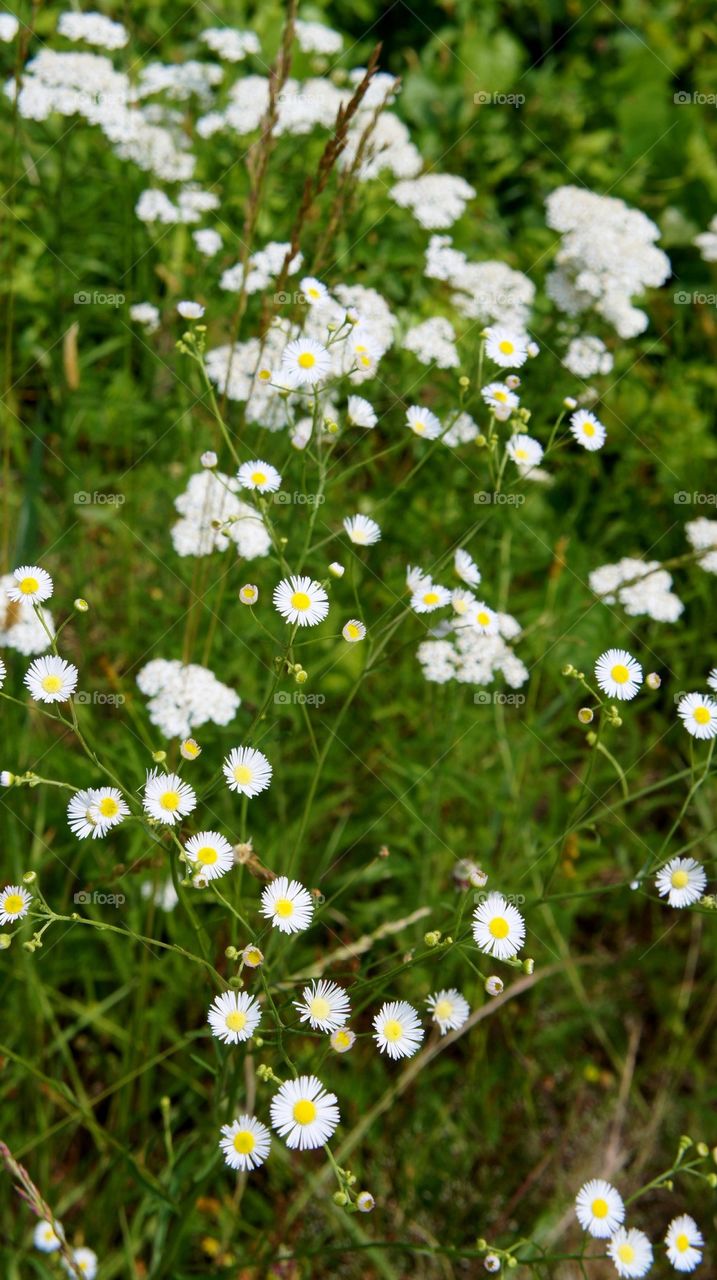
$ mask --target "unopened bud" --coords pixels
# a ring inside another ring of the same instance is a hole
[[[437,946],[441,938],[441,931],[428,931],[424,936],[424,941],[427,946],[432,947]]]
[[[89,605],[87,601],[83,598],[76,598],[73,603],[76,611],[83,613],[89,611]]]
[[[591,708],[587,707],[581,707],[578,712],[578,720],[583,724],[588,724],[592,722],[594,718],[594,714]]]
[[[659,674],[655,672],[650,672],[646,677],[646,683],[649,688],[653,690],[660,688],[662,682]]]

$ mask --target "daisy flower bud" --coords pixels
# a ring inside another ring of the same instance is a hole
[[[165,761],[167,757],[167,752],[163,750],[159,750],[151,754],[152,758],[155,763],[161,763]]]
[[[709,1155],[709,1148],[707,1144],[703,1142],[698,1142],[696,1149],[699,1155],[704,1158]]]
[[[565,409],[571,410],[575,410],[578,404],[577,400],[571,397],[565,397],[562,402]]]
[[[588,724],[592,722],[594,718],[594,714],[591,708],[587,707],[582,707],[578,712],[578,720],[583,724]]]
[[[253,968],[260,966],[264,960],[264,956],[260,949],[254,944],[248,944],[241,953],[242,962],[248,967]]]
[[[239,590],[239,598],[240,602],[246,605],[252,605],[256,603],[258,599],[258,588],[253,584],[246,584]]]
[[[358,1194],[356,1202],[357,1209],[363,1213],[369,1213],[375,1208],[375,1200],[372,1194],[367,1191],[363,1191]]]
[[[180,746],[180,753],[183,758],[187,760],[195,760],[201,753],[202,747],[191,737],[184,740]]]
[[[459,378],[459,385],[464,388],[470,387],[470,378],[464,375]]]
[[[180,301],[177,306],[177,311],[182,318],[190,320],[199,320],[204,314],[205,309],[201,304],[191,301]]]
[[[534,971],[534,959],[529,957],[523,960],[522,965],[523,972],[527,975],[532,975]]]
[[[437,946],[440,941],[441,937],[440,931],[432,931],[426,933],[424,936],[424,941],[427,946],[432,947]]]
[[[355,619],[350,619],[344,626],[342,630],[342,635],[345,640],[350,643],[356,643],[361,641],[365,638],[366,632],[365,625],[360,621]]]
[[[202,453],[200,460],[202,467],[208,469],[213,469],[217,467],[218,463],[218,457],[216,453],[208,450]]]
[[[490,1273],[495,1273],[499,1271],[501,1266],[500,1260],[496,1254],[491,1253],[486,1255],[483,1266]]]
[[[335,1204],[340,1207],[344,1207],[348,1202],[348,1197],[344,1191],[336,1191],[333,1195],[332,1199]]]
[[[484,987],[486,993],[492,996],[496,996],[501,994],[504,988],[504,983],[497,975],[491,975],[485,980]]]
[[[224,954],[227,959],[234,960],[238,959],[240,953],[238,951],[236,947],[232,946],[228,946],[225,950]]]
[[[344,566],[337,562],[331,562],[328,567],[330,574],[336,578],[340,578],[344,576],[345,570]]]
[[[514,390],[521,385],[521,378],[516,374],[511,374],[506,377],[505,382],[510,390]]]
[[[0,951],[3,951],[9,949],[12,943],[12,938],[8,935],[0,935]]]
[[[83,598],[76,598],[73,603],[74,608],[77,612],[86,613],[89,609],[89,605],[87,601]]]
[[[308,674],[303,668],[295,673],[295,682],[301,685],[308,680]]]
[[[2,771],[0,774],[0,785],[4,787],[9,787],[13,785],[16,780],[15,775],[8,771]]]
[[[655,672],[649,672],[645,681],[648,687],[652,690],[656,690],[660,687],[662,682],[659,674]]]
[[[351,1050],[355,1042],[356,1038],[355,1034],[349,1027],[341,1026],[334,1030],[330,1037],[330,1043],[333,1050],[338,1053],[342,1054]]]
[[[33,870],[25,872],[22,876],[22,882],[27,885],[34,883],[37,879],[37,873]]]

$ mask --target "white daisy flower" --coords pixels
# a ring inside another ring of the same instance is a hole
[[[357,372],[367,375],[371,373],[377,365],[381,354],[381,349],[369,334],[359,326],[347,340],[347,348],[353,355],[357,368]]]
[[[368,429],[374,428],[378,420],[374,409],[366,399],[358,396],[348,396],[347,417],[351,425]]]
[[[681,1215],[670,1221],[665,1238],[667,1256],[669,1261],[677,1272],[689,1272],[695,1269],[702,1260],[702,1248],[704,1244],[703,1236],[693,1218],[688,1215]]]
[[[519,398],[506,384],[499,382],[493,382],[482,388],[481,394],[485,402],[489,407],[498,421],[506,421],[519,405]]]
[[[202,831],[192,836],[186,843],[184,847],[189,859],[202,879],[208,881],[221,877],[234,866],[234,854],[232,846],[221,834],[211,831]]]
[[[432,580],[429,574],[428,574],[417,566],[407,565],[406,572],[406,584],[408,588],[412,593],[416,593],[422,588],[430,586]]]
[[[421,614],[431,612],[448,604],[451,600],[451,593],[443,586],[433,583],[429,578],[425,578],[419,588],[413,592],[410,603],[411,608],[417,613]]]
[[[194,739],[190,737],[185,739],[180,745],[180,753],[183,758],[189,761],[196,760],[201,753],[202,749],[199,743]]]
[[[254,1117],[243,1113],[230,1125],[222,1126],[219,1146],[223,1153],[227,1164],[230,1168],[240,1171],[250,1171],[264,1164],[270,1150],[271,1138],[269,1129]]]
[[[707,684],[713,691],[717,691],[717,668],[713,668],[710,672],[707,678]]]
[[[33,1233],[33,1241],[35,1248],[44,1253],[56,1252],[60,1247],[60,1234],[62,1230],[61,1224],[56,1220],[53,1224],[45,1219],[36,1224]]]
[[[511,459],[520,466],[530,468],[538,466],[543,458],[543,448],[537,440],[527,434],[519,433],[511,437],[506,446],[506,451]]]
[[[71,697],[77,687],[78,671],[75,666],[54,655],[48,655],[36,659],[32,662],[23,680],[33,700],[48,703],[63,703]]]
[[[428,997],[426,1002],[431,1013],[433,1021],[438,1024],[442,1036],[446,1035],[449,1031],[458,1029],[465,1023],[470,1014],[470,1007],[461,993],[455,989],[443,989]]]
[[[344,517],[343,526],[351,541],[355,544],[361,546],[371,546],[381,539],[381,529],[377,522],[364,515],[358,514],[351,517]]]
[[[330,1036],[330,1043],[335,1052],[341,1054],[350,1051],[354,1044],[356,1039],[355,1033],[348,1027],[343,1026],[336,1029]]]
[[[254,797],[270,786],[273,770],[266,756],[259,751],[248,747],[235,747],[223,761],[223,771],[230,790]]]
[[[248,967],[253,968],[259,967],[264,961],[264,956],[260,949],[254,944],[248,944],[241,953],[242,962]]]
[[[343,1026],[350,1014],[350,1001],[344,989],[336,983],[322,979],[304,988],[301,1001],[294,1001],[295,1006],[299,1012],[301,1022],[309,1021],[311,1028],[332,1033]]]
[[[49,598],[53,592],[53,583],[49,574],[43,569],[38,566],[32,566],[24,565],[14,570],[12,575],[16,584],[6,588],[6,593],[9,599],[17,603],[24,601],[32,603],[41,603]]]
[[[707,882],[707,877],[703,866],[691,857],[684,858],[674,857],[658,871],[655,882],[660,896],[667,896],[669,905],[676,908],[684,908],[698,901],[704,894]]]
[[[216,997],[209,1008],[207,1018],[212,1030],[212,1034],[224,1043],[236,1044],[250,1039],[261,1020],[261,1010],[257,1000],[245,991],[229,991]]]
[[[373,1020],[375,1032],[374,1037],[380,1051],[395,1059],[414,1056],[425,1035],[417,1011],[406,1001],[385,1002]]]
[[[0,658],[0,689],[3,685],[7,674],[7,669],[4,661]]]
[[[316,278],[307,276],[300,281],[300,289],[305,298],[306,302],[310,305],[315,305],[327,297],[328,293],[327,287],[320,281]]]
[[[307,929],[311,923],[314,909],[314,902],[306,888],[296,881],[281,875],[262,890],[260,908],[261,914],[270,920],[274,927],[285,933],[294,933]]]
[[[344,626],[342,630],[342,635],[345,640],[350,643],[356,643],[361,641],[365,638],[366,632],[366,627],[361,621],[354,619],[350,619]]]
[[[571,415],[570,422],[570,431],[577,442],[588,451],[597,451],[604,445],[607,435],[605,427],[591,412],[581,409]]]
[[[288,579],[283,579],[275,588],[273,594],[273,605],[288,623],[309,626],[317,625],[325,619],[329,611],[328,597],[323,587],[311,578],[303,576],[292,576]]]
[[[205,309],[201,304],[193,301],[184,300],[177,303],[177,311],[182,318],[189,320],[198,320],[204,315]]]
[[[601,655],[596,662],[595,667],[596,680],[601,690],[609,697],[621,700],[630,700],[636,696],[643,681],[643,673],[641,665],[625,650],[611,649]]]
[[[173,825],[191,812],[196,807],[196,795],[193,789],[176,774],[165,774],[153,770],[148,772],[144,790],[143,807],[150,816],[163,823]]]
[[[241,465],[236,475],[241,488],[253,490],[257,490],[262,493],[271,493],[280,489],[282,480],[279,472],[272,465],[260,460],[255,460]]]
[[[471,625],[482,634],[487,635],[493,635],[498,633],[498,615],[483,602],[478,601],[471,608],[468,615]]]
[[[33,897],[23,886],[8,885],[0,893],[0,925],[11,923],[25,916]]]
[[[455,571],[459,578],[469,586],[476,586],[480,584],[481,578],[481,574],[477,566],[470,555],[465,549],[459,548],[454,555],[454,565]]]
[[[607,1251],[616,1268],[618,1275],[626,1280],[634,1280],[647,1274],[652,1264],[653,1258],[652,1246],[647,1236],[639,1230],[634,1228],[630,1229],[620,1228],[610,1241]]]
[[[123,821],[130,811],[118,788],[106,787],[88,789],[75,793],[69,801],[67,811],[68,823],[72,831],[79,839],[103,837],[110,829]]]
[[[285,1140],[290,1149],[313,1149],[324,1145],[333,1134],[340,1121],[340,1114],[335,1094],[326,1092],[321,1082],[314,1076],[300,1076],[281,1085],[271,1102],[270,1111],[272,1125]]]
[[[331,371],[331,355],[325,346],[310,338],[299,338],[289,343],[282,354],[281,369],[282,377],[286,379],[290,386],[313,385],[326,376]]]
[[[239,598],[242,603],[246,605],[254,605],[258,600],[258,588],[253,584],[245,584],[240,589],[239,594]]]
[[[67,1274],[74,1278],[78,1269],[84,1280],[96,1280],[98,1261],[97,1256],[91,1249],[84,1247],[70,1250],[74,1264],[75,1270],[71,1269],[69,1264],[63,1260],[62,1265]]]
[[[494,326],[486,329],[486,341],[485,352],[489,359],[504,368],[518,368],[526,361],[528,354],[528,342],[525,335],[503,326]]]
[[[409,407],[406,414],[407,425],[413,433],[429,440],[437,439],[441,434],[443,429],[440,420],[429,410],[414,405]]]
[[[686,729],[691,736],[704,740],[713,738],[717,732],[717,703],[713,698],[695,693],[690,693],[681,698],[678,704],[677,711]]]
[[[473,936],[480,950],[502,960],[514,957],[524,944],[526,931],[524,921],[519,911],[498,892],[490,892],[476,908],[473,918]]]
[[[469,590],[460,588],[454,590],[451,594],[451,603],[455,613],[459,616],[464,616],[478,603],[474,593]]]
[[[604,1239],[611,1238],[625,1220],[625,1209],[623,1201],[616,1189],[605,1180],[593,1179],[583,1185],[577,1195],[575,1203],[575,1212],[581,1227],[593,1237]]]

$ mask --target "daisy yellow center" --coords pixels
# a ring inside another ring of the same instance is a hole
[[[265,473],[261,471],[254,471],[251,476],[252,482],[258,485],[265,484],[267,480],[267,477]]]
[[[293,903],[288,898],[281,898],[283,899],[278,899],[275,905],[275,914],[283,918],[288,918],[292,916],[294,911]]]
[[[159,801],[161,807],[166,810],[173,811],[178,808],[180,801],[179,794],[175,791],[167,791],[162,794]]]
[[[255,1147],[255,1139],[251,1132],[247,1130],[240,1130],[235,1135],[233,1141],[233,1145],[236,1152],[241,1155],[246,1155],[251,1153]]]
[[[511,341],[504,339],[499,344],[499,349],[502,354],[508,355],[513,354],[515,349],[514,345]]]
[[[302,1099],[295,1103],[293,1109],[293,1116],[295,1121],[302,1125],[306,1125],[310,1124],[315,1120],[317,1113],[317,1109],[314,1102],[308,1099]]]
[[[21,896],[17,894],[11,894],[6,896],[3,902],[3,906],[6,913],[14,913],[23,909],[24,902]]]
[[[705,706],[700,706],[695,709],[693,714],[695,722],[699,725],[706,725],[710,723],[711,717],[709,710]]]
[[[252,965],[258,965],[261,961],[262,957],[260,952],[255,949],[251,949],[246,952],[246,962]]]
[[[354,638],[358,638],[360,635],[360,631],[359,627],[354,624],[347,624],[346,628],[347,634]]]
[[[480,626],[486,626],[490,623],[490,618],[488,614],[484,611],[480,611],[477,615],[477,620]]]
[[[310,369],[316,364],[316,357],[310,352],[303,352],[298,358],[298,364],[303,369]]]
[[[315,288],[310,288],[308,292],[310,297],[317,299],[321,297],[321,294],[319,290]]]
[[[309,1006],[311,1014],[318,1019],[325,1019],[330,1013],[330,1003],[325,997],[315,997],[311,1002]]]
[[[119,806],[116,800],[113,797],[109,796],[103,798],[98,805],[99,812],[104,817],[115,817],[119,810]]]
[[[415,432],[419,434],[423,434],[426,428],[425,423],[421,420],[414,420],[413,427]]]
[[[304,611],[308,610],[311,604],[311,598],[306,592],[299,591],[292,593],[291,600],[291,604],[293,608],[300,611]]]
[[[683,870],[675,870],[671,876],[671,884],[673,888],[682,889],[688,885],[689,881],[689,876],[687,871]]]
[[[350,1046],[350,1035],[345,1031],[338,1031],[335,1036],[335,1040],[336,1044],[343,1048]]]
[[[623,684],[629,680],[629,672],[627,668],[624,664],[615,664],[611,670],[611,677],[616,683]]]
[[[247,1016],[245,1012],[237,1010],[228,1014],[226,1018],[226,1025],[229,1030],[234,1032],[238,1032],[242,1030],[246,1024],[247,1020]]]
[[[492,936],[497,939],[502,939],[508,936],[510,928],[508,922],[504,917],[496,916],[489,922],[489,930]]]
[[[218,856],[216,849],[210,846],[202,846],[196,851],[195,860],[205,865],[211,865],[217,862]]]
[[[386,1022],[383,1029],[384,1036],[387,1041],[394,1042],[400,1039],[403,1034],[403,1029],[401,1023],[397,1020],[393,1019]]]
[[[603,1198],[596,1198],[592,1204],[592,1213],[595,1218],[604,1219],[608,1214],[608,1206],[607,1201]]]
[[[494,391],[494,399],[500,402],[506,402],[507,398],[506,392],[501,391]]]
[[[359,359],[359,363],[365,368],[370,367],[371,362],[370,358],[366,355],[362,355]]]
[[[436,1018],[443,1020],[450,1018],[453,1012],[453,1005],[451,1001],[446,999],[437,1003],[434,1010]]]
[[[423,602],[428,605],[438,604],[439,597],[436,592],[429,591],[424,594],[423,598]]]
[[[233,771],[233,775],[236,782],[242,784],[248,784],[252,778],[252,770],[246,765],[237,765]]]
[[[690,1242],[688,1236],[682,1232],[675,1240],[675,1247],[680,1252],[684,1252],[688,1250],[690,1246]]]
[[[628,1264],[634,1261],[635,1257],[635,1252],[634,1247],[627,1243],[623,1243],[618,1247],[617,1252],[620,1261]]]
[[[191,739],[186,741],[182,744],[185,755],[191,757],[195,757],[199,754],[200,750],[197,743]]]
[[[595,436],[595,429],[592,423],[588,422],[584,422],[582,426],[583,432],[586,436],[591,437]]]
[[[58,693],[62,687],[62,679],[57,675],[47,675],[42,680],[41,684],[44,691],[48,693]]]
[[[37,579],[31,576],[27,576],[19,581],[19,589],[23,594],[30,595],[38,591],[39,587],[39,583]]]
[[[515,457],[522,460],[526,460],[528,456],[527,451],[523,448],[517,448],[515,451]]]
[[[267,369],[263,369],[258,372],[258,376],[260,380],[267,381],[271,379],[271,371]]]

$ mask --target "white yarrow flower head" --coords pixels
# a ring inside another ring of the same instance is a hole
[[[473,917],[473,936],[480,950],[499,959],[504,960],[514,957],[524,944],[526,932],[523,917],[514,905],[510,903],[499,892],[490,892],[476,908]]]
[[[258,750],[247,747],[235,747],[223,761],[223,771],[230,790],[252,797],[267,789],[270,785],[273,771],[272,767],[266,756]]]
[[[643,681],[642,665],[626,651],[611,648],[599,657],[595,665],[595,674],[599,687],[608,697],[620,700],[630,700],[636,696]]]
[[[289,343],[282,354],[281,374],[292,387],[315,384],[327,375],[331,369],[331,355],[325,346],[310,338],[299,338]]]
[[[327,1092],[321,1082],[314,1076],[300,1076],[281,1085],[271,1102],[270,1111],[272,1125],[283,1138],[290,1149],[313,1149],[324,1145],[332,1136],[340,1121],[340,1113],[335,1094]]]
[[[465,549],[460,548],[456,550],[454,557],[454,565],[455,571],[459,578],[469,586],[476,586],[480,584],[481,578],[481,574],[477,566],[470,555]]]
[[[306,301],[310,306],[314,306],[322,301],[327,297],[328,293],[327,287],[320,281],[316,278],[306,276],[300,282],[300,289]]]
[[[375,428],[378,418],[373,408],[366,399],[358,396],[348,396],[347,417],[350,425],[368,429]]]
[[[665,1238],[667,1257],[674,1269],[679,1272],[692,1272],[702,1260],[702,1248],[704,1244],[703,1236],[693,1218],[688,1215],[681,1215],[670,1221]]]
[[[354,545],[365,546],[375,545],[381,538],[381,529],[377,522],[361,513],[353,516],[344,518],[343,527]]]
[[[425,439],[432,440],[438,438],[441,434],[443,429],[440,420],[429,410],[414,405],[409,407],[406,414],[406,424],[413,433]]]
[[[306,929],[311,925],[314,909],[314,903],[310,893],[300,882],[281,876],[266,886],[261,894],[260,909],[262,915],[271,921],[272,926],[285,933],[295,933]]]
[[[360,620],[354,619],[350,619],[342,629],[342,635],[345,640],[350,643],[357,643],[363,640],[366,635],[366,627]]]
[[[607,1181],[600,1179],[593,1179],[584,1184],[578,1193],[575,1203],[575,1212],[581,1227],[594,1238],[607,1239],[613,1236],[625,1220],[625,1209],[623,1201],[616,1189]]]
[[[32,603],[41,603],[50,598],[53,592],[53,583],[49,574],[39,566],[23,565],[13,571],[14,584],[6,588],[6,593],[10,600],[18,603],[25,601]]]
[[[74,1278],[78,1269],[84,1280],[94,1280],[97,1274],[98,1258],[94,1251],[86,1247],[74,1248],[71,1252],[75,1270],[71,1269],[69,1263],[63,1260],[62,1265],[67,1274]]]
[[[261,1010],[257,1000],[245,991],[229,991],[216,997],[209,1008],[207,1019],[210,1025],[213,1035],[225,1043],[236,1044],[250,1039],[261,1020]]]
[[[311,626],[318,625],[327,617],[329,610],[329,601],[325,590],[319,583],[306,576],[293,576],[282,580],[275,588],[273,594],[274,606],[287,623],[302,626]]]
[[[604,445],[607,435],[605,427],[591,412],[581,409],[571,415],[570,422],[570,431],[577,442],[588,451],[597,451]]]
[[[410,603],[411,607],[417,614],[430,613],[449,604],[451,600],[451,593],[448,589],[425,578],[417,589],[413,591]]]
[[[492,382],[481,389],[481,394],[485,402],[491,410],[498,421],[506,421],[519,405],[519,397],[503,382]]]
[[[234,867],[234,853],[231,844],[219,833],[212,831],[202,831],[192,836],[184,846],[187,857],[193,866],[194,870],[205,882],[221,877]]]
[[[525,468],[532,468],[539,465],[543,456],[543,448],[537,440],[527,434],[519,433],[511,437],[506,446],[506,451],[509,457],[519,466]]]
[[[349,1027],[343,1026],[336,1029],[330,1036],[330,1043],[333,1050],[337,1053],[342,1054],[351,1050],[355,1042],[356,1038],[355,1034]]]
[[[67,701],[75,691],[79,673],[74,665],[57,656],[47,655],[36,659],[32,662],[23,680],[33,700],[48,703],[62,703]]]
[[[196,320],[201,319],[206,309],[199,303],[192,301],[185,300],[179,302],[177,306],[177,311],[182,318],[189,320]]]
[[[260,460],[256,460],[242,464],[238,470],[237,477],[241,488],[259,491],[261,493],[274,493],[281,487],[281,475],[272,465]]]
[[[62,1229],[61,1224],[56,1220],[53,1224],[45,1219],[36,1224],[33,1233],[33,1245],[40,1251],[44,1253],[56,1252],[60,1248]]]
[[[12,923],[26,915],[33,897],[24,887],[15,885],[8,885],[0,893],[0,925]]]
[[[173,825],[193,811],[196,805],[196,795],[192,787],[174,773],[166,774],[153,770],[148,772],[144,790],[143,807],[150,816],[167,825]]]
[[[485,351],[488,358],[500,366],[506,368],[519,368],[524,364],[528,356],[528,342],[525,335],[503,326],[496,326],[486,329],[486,342]]]
[[[443,989],[429,996],[426,1002],[431,1013],[432,1019],[439,1027],[442,1037],[450,1031],[458,1029],[465,1023],[470,1014],[470,1007],[461,993],[455,989]]]
[[[425,1034],[417,1011],[408,1003],[404,1001],[384,1003],[373,1020],[375,1032],[374,1037],[381,1052],[394,1059],[414,1056]]]
[[[685,728],[691,736],[703,740],[712,739],[717,733],[717,702],[708,695],[703,696],[697,693],[689,693],[679,700],[677,710]]]
[[[667,897],[669,905],[676,908],[684,908],[698,901],[704,894],[707,882],[707,877],[704,867],[691,857],[674,857],[658,871],[655,883],[660,896]]]
[[[344,989],[336,983],[326,980],[319,980],[304,988],[301,1001],[294,1001],[295,1006],[299,1012],[301,1022],[308,1021],[312,1029],[328,1032],[332,1032],[343,1026],[350,1015],[350,1001]]]
[[[264,1163],[270,1151],[271,1138],[269,1129],[254,1117],[244,1113],[229,1125],[222,1126],[219,1146],[229,1167],[239,1171],[250,1171],[259,1167]]]
[[[607,1251],[616,1268],[618,1275],[626,1280],[635,1280],[646,1275],[652,1265],[653,1257],[652,1246],[647,1236],[639,1230],[634,1228],[630,1229],[620,1228],[611,1239]]]

